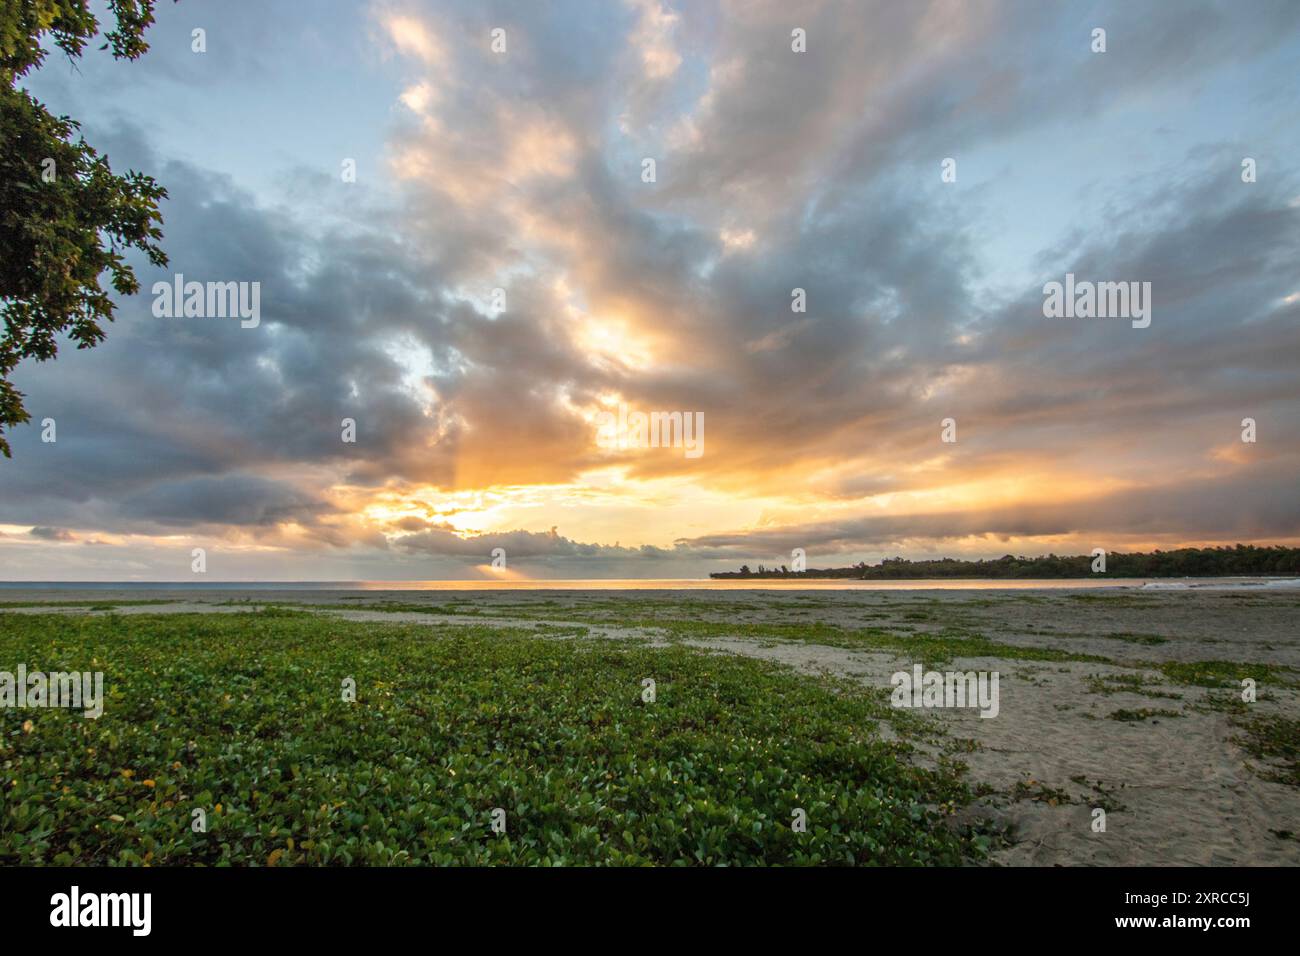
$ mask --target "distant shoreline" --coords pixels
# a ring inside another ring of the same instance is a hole
[[[193,592],[236,595],[277,592],[315,592],[369,594],[384,592],[659,591],[712,591],[716,592],[765,591],[1020,591],[1043,590],[1265,590],[1300,589],[1300,577],[1264,575],[1169,577],[1018,578],[967,578],[859,579],[779,575],[775,577],[751,577],[724,579],[590,579],[363,581],[309,582],[279,581],[245,582],[178,582],[0,581],[0,606],[27,595],[83,593],[98,595]]]
[[[737,572],[714,572],[709,576],[714,581],[778,580],[794,581],[803,580],[834,580],[852,582],[875,583],[929,581],[1077,581],[1092,580],[1099,581],[1166,580],[1222,580],[1237,579],[1282,580],[1295,578],[1297,573],[1259,574],[1208,574],[1186,575],[1169,574],[1115,575],[1085,573],[1053,576],[996,577],[985,575],[920,575],[893,577],[885,575],[855,577],[843,574],[809,572],[784,574],[775,572],[741,574]]]
[[[796,547],[791,553],[791,565],[766,566],[760,563],[755,570],[745,564],[735,571],[711,572],[710,578],[725,580],[748,579],[839,578],[871,581],[929,579],[1089,579],[1094,577],[1139,578],[1300,577],[1300,549],[1276,545],[1237,545],[1127,553],[1096,548],[1086,555],[1007,555],[994,559],[967,560],[949,557],[912,560],[900,557],[885,558],[873,566],[864,562],[837,568],[807,568],[805,550]]]

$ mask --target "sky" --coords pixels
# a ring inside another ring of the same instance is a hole
[[[0,460],[0,580],[189,581],[201,547],[209,580],[227,581],[696,577],[745,564],[786,565],[801,547],[810,569],[902,557],[1074,554],[1216,544],[1300,542],[1300,5],[1290,0],[1070,3],[1005,0],[496,2],[492,0],[188,0],[160,4],[144,58],[120,63],[92,43],[78,63],[53,53],[24,85],[53,111],[74,116],[117,171],[146,171],[163,185],[165,269],[135,258],[141,293],[122,298],[104,344],[15,372],[33,422],[12,430],[13,460]],[[1045,315],[1045,283],[1150,282],[1150,319]],[[157,315],[155,282],[258,282],[261,319]],[[622,411],[704,422],[698,447],[653,447],[608,422]]]

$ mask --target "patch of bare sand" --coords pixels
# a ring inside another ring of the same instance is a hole
[[[999,715],[982,719],[976,710],[938,709],[924,711],[942,719],[951,736],[975,740],[980,747],[960,757],[970,768],[972,781],[993,791],[980,802],[989,815],[1013,827],[1014,845],[994,854],[994,862],[1006,865],[1295,865],[1300,862],[1300,843],[1276,836],[1276,831],[1300,833],[1300,790],[1264,780],[1248,768],[1251,758],[1232,740],[1238,733],[1223,713],[1202,710],[1207,694],[1204,688],[1151,684],[1147,690],[1182,695],[1176,700],[1126,692],[1103,695],[1089,692],[1089,678],[1098,675],[1133,676],[1133,669],[1090,663],[1046,663],[994,658],[964,658],[943,668],[947,670],[999,672]],[[867,686],[888,690],[893,672],[910,669],[913,662],[889,654],[807,644],[720,640],[687,642],[695,646],[773,660],[810,673],[858,679]],[[1256,706],[1272,712],[1296,712],[1297,694],[1293,688],[1271,688]],[[1132,722],[1109,719],[1111,713],[1146,709],[1177,711],[1182,717],[1157,716]],[[1106,832],[1093,832],[1093,808],[1106,809]],[[1143,676],[1158,682],[1160,673],[1148,670]]]

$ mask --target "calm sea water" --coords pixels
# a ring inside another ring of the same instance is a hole
[[[0,590],[395,590],[399,591],[660,590],[995,590],[1127,588],[1149,590],[1268,588],[1300,589],[1300,578],[1245,577],[1241,578],[1022,579],[963,579],[959,580],[925,579],[874,581],[835,579],[820,580],[610,579],[366,581],[285,582],[269,581],[243,582],[0,582]]]

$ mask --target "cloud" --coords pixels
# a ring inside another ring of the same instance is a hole
[[[17,371],[34,417],[58,420],[57,444],[16,428],[14,461],[1,464],[0,523],[130,536],[199,533],[397,567],[417,556],[486,561],[490,549],[580,570],[625,562],[701,562],[799,546],[856,555],[900,544],[1115,534],[1206,540],[1298,534],[1285,485],[1297,467],[1300,211],[1286,96],[1268,79],[1295,49],[1296,5],[1261,2],[1246,18],[1224,3],[1100,5],[1090,17],[1036,3],[761,2],[680,4],[640,0],[617,5],[379,4],[369,7],[374,70],[386,77],[388,179],[348,190],[318,169],[288,169],[293,186],[278,202],[150,132],[147,109],[96,116],[92,134],[119,167],[151,170],[169,189],[165,232],[171,270],[141,269],[142,287],[171,276],[262,283],[262,324],[153,318],[147,293],[125,300],[103,346]],[[1084,278],[1150,280],[1156,306],[1151,328],[1043,318],[1041,285],[1070,271]],[[599,449],[592,416],[619,401],[641,410],[703,411],[709,427],[705,457]],[[391,505],[480,490],[503,498],[472,521],[418,519]],[[330,108],[282,100],[271,88],[258,111],[327,127]],[[309,45],[296,32],[283,57],[304,65],[341,38],[325,28]],[[149,95],[165,98],[168,82],[207,90],[171,52]],[[1261,155],[1261,181],[1243,185],[1237,172],[1246,149]],[[1093,18],[1108,28],[1110,51],[1094,56],[1086,46]],[[1206,110],[1242,110],[1239,143]],[[214,18],[212,38],[249,29],[244,17]],[[938,160],[959,156],[959,184],[940,184]],[[1258,418],[1261,441],[1242,446],[1238,422]],[[507,29],[509,54],[489,51],[491,27]],[[957,418],[957,445],[939,442],[940,421]],[[791,27],[807,29],[808,53],[790,51]],[[658,181],[641,181],[642,158],[657,159]],[[806,290],[807,312],[790,311],[794,288]],[[342,441],[342,420],[356,421],[357,442]],[[258,46],[250,62],[276,70]],[[196,144],[213,132],[196,118]],[[562,521],[572,538],[544,531]]]
[[[627,547],[578,542],[563,536],[553,527],[549,533],[538,533],[521,530],[487,533],[465,537],[455,534],[449,525],[432,525],[418,532],[401,536],[395,540],[394,547],[406,551],[433,555],[480,559],[486,564],[495,548],[504,549],[508,560],[531,559],[580,559],[588,561],[639,559],[660,559],[670,557],[672,552],[651,546]]]
[[[255,476],[235,474],[218,477],[206,476],[154,483],[143,493],[127,497],[120,505],[120,514],[129,520],[148,521],[167,526],[189,526],[209,524],[227,524],[243,526],[270,526],[289,522],[310,523],[325,509],[323,504],[294,487]]]
[[[444,64],[447,55],[443,45],[429,25],[415,15],[389,12],[382,15],[381,21],[391,41],[400,53],[416,57],[427,65],[440,66]]]
[[[706,535],[678,542],[682,550],[704,556],[760,557],[800,547],[828,554],[883,552],[909,544],[938,545],[959,543],[970,538],[1010,541],[1071,537],[1105,547],[1115,540],[1139,539],[1161,541],[1175,528],[1175,541],[1285,541],[1300,537],[1300,505],[1284,491],[1293,484],[1294,461],[1284,467],[1217,478],[1189,480],[1123,488],[1112,493],[1054,503],[854,517],[836,521]],[[1259,502],[1249,509],[1240,508],[1242,498]]]

